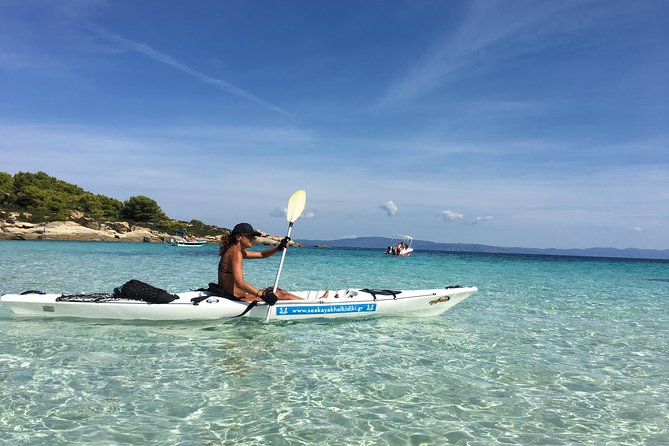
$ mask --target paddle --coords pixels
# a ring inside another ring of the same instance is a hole
[[[287,210],[287,220],[289,224],[286,237],[290,237],[294,222],[299,218],[303,211],[306,203],[306,190],[298,190],[292,194],[289,200]],[[273,292],[276,293],[278,286],[280,276],[287,249],[283,249],[281,258],[277,274],[273,288]],[[270,309],[268,305],[268,310],[266,318],[266,323],[269,319]]]

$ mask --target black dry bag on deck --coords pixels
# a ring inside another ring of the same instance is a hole
[[[135,279],[132,279],[120,287],[115,288],[112,296],[114,297],[134,300],[138,300],[157,304],[168,303],[176,299],[177,297],[163,289],[157,288],[153,286]]]

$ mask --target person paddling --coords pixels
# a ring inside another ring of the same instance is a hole
[[[289,238],[285,236],[277,246],[261,251],[247,250],[253,246],[257,236],[262,235],[248,223],[239,223],[233,229],[229,235],[221,237],[221,241],[219,253],[220,257],[218,268],[218,286],[228,294],[238,299],[249,302],[256,301],[299,300],[299,297],[279,289],[274,293],[271,286],[260,290],[244,280],[242,259],[252,259],[267,258],[287,248]]]

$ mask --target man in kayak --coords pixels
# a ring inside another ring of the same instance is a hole
[[[277,246],[261,251],[253,251],[247,249],[253,247],[256,237],[262,235],[248,223],[238,223],[228,236],[222,236],[219,253],[220,257],[218,268],[218,286],[228,294],[238,299],[249,302],[256,301],[297,300],[301,298],[282,290],[277,290],[275,295],[271,287],[259,290],[244,280],[242,259],[250,259],[267,258],[286,248],[289,241],[289,237],[284,237]]]

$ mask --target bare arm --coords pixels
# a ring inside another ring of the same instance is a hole
[[[257,259],[270,257],[279,251],[280,245],[261,251],[241,250],[231,252],[230,263],[230,269],[234,283],[234,289],[243,292],[255,298],[259,298],[263,290],[256,288],[244,280],[243,269],[242,263],[243,259]]]
[[[243,250],[242,254],[245,259],[251,259],[266,258],[271,256],[278,252],[278,246],[277,246],[261,251],[251,251]]]

